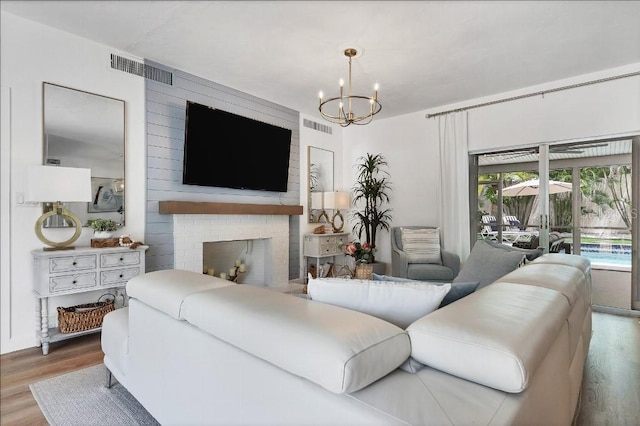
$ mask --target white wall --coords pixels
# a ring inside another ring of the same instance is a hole
[[[468,110],[469,151],[482,151],[540,143],[617,134],[640,131],[640,75],[613,81],[547,94],[543,97],[535,97]],[[441,195],[438,187],[439,163],[438,118],[425,119],[426,113],[432,113],[520,95],[629,73],[640,70],[640,63],[546,84],[436,108],[398,117],[374,120],[370,125],[345,128],[343,140],[344,168],[344,187],[350,187],[354,180],[352,165],[361,154],[368,153],[382,153],[389,162],[390,179],[393,184],[391,203],[393,210],[393,226],[419,224],[440,225],[438,205]],[[383,262],[390,262],[389,234],[383,231],[377,239],[378,250],[377,259]]]
[[[342,140],[343,130],[340,126],[332,125],[318,116],[310,116],[300,113],[300,169],[301,173],[300,180],[300,202],[304,209],[303,214],[300,218],[300,233],[301,237],[307,233],[311,233],[318,224],[314,224],[308,223],[309,206],[308,205],[308,147],[311,146],[335,152],[334,153],[334,188],[336,191],[343,190],[349,190],[350,186],[343,185],[343,171]],[[303,126],[304,118],[324,125],[328,125],[332,127],[332,134],[323,133],[323,132]],[[304,264],[305,260],[302,254],[303,247],[301,242],[300,249],[300,257],[301,261],[300,270],[300,276],[304,277]]]
[[[390,206],[392,210],[392,219],[391,226],[418,225],[436,225],[440,222],[437,204],[437,188],[439,164],[437,140],[426,139],[430,123],[424,117],[424,113],[420,112],[381,120],[374,119],[370,125],[349,127],[344,130],[343,154],[344,158],[343,175],[343,187],[350,188],[355,181],[356,167],[359,157],[367,153],[380,154],[387,160],[391,183]],[[376,240],[377,249],[376,261],[388,263],[386,272],[390,272],[390,232],[379,230]],[[348,229],[352,228],[353,223],[347,223]]]
[[[547,142],[555,142],[583,138],[588,138],[636,131],[640,130],[640,76],[629,77],[527,98],[469,110],[469,151],[482,151]],[[474,104],[557,88],[640,71],[640,63],[580,76],[479,99],[470,100],[463,103],[426,111],[431,113]],[[437,128],[429,137],[437,136]]]
[[[126,227],[120,232],[130,234],[134,239],[142,240],[144,235],[145,189],[144,185],[145,155],[145,103],[143,78],[111,69],[109,63],[111,53],[124,53],[100,44],[2,12],[1,17],[1,73],[4,110],[6,93],[10,93],[8,104],[10,111],[2,113],[2,154],[10,152],[10,164],[2,163],[2,203],[9,202],[8,209],[2,208],[2,230],[7,223],[11,231],[8,236],[3,230],[1,256],[2,320],[0,352],[5,353],[35,345],[35,304],[32,292],[32,261],[30,251],[44,246],[35,235],[33,227],[41,212],[41,207],[24,207],[16,204],[16,193],[26,191],[24,184],[26,167],[42,162],[42,82],[49,82],[89,92],[124,100],[126,104]],[[59,305],[65,306],[96,300],[100,293],[91,295],[60,297],[50,301],[50,313]],[[87,227],[76,245],[89,245],[92,232]],[[51,238],[62,238],[66,230],[52,230]]]

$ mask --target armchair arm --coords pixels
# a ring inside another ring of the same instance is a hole
[[[397,247],[392,234],[391,243],[392,269],[392,276],[397,277],[403,278],[407,278],[408,260],[406,254],[401,250]]]
[[[460,266],[460,259],[458,255],[454,253],[443,250],[441,250],[441,257],[443,265],[449,267],[453,272],[453,279],[459,274]]]

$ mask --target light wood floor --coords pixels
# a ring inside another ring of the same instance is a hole
[[[48,378],[101,363],[103,358],[100,343],[100,334],[96,333],[52,344],[51,343],[49,355],[43,356],[40,348],[32,348],[6,354],[0,356],[0,425],[44,425],[48,424],[32,395],[28,386],[32,383]]]
[[[593,336],[586,366],[579,410],[576,417],[575,426],[640,426],[640,318],[626,317],[602,313],[593,313]],[[28,388],[28,384],[50,377],[101,363],[103,355],[100,346],[99,333],[53,344],[48,356],[42,356],[40,348],[32,348],[0,356],[0,425],[43,425],[47,424]]]

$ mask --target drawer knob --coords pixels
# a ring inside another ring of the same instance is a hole
[[[122,261],[124,260],[122,256],[119,260]]]
[[[120,274],[119,277],[122,278],[123,278],[123,274]]]
[[[72,283],[75,284],[77,283],[77,280],[73,280]]]
[[[77,262],[75,261],[71,264],[74,266],[78,265],[77,264]]]

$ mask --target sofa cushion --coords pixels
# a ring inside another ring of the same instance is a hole
[[[460,272],[453,282],[468,282],[479,281],[478,290],[492,283],[503,276],[519,267],[526,255],[522,252],[508,251],[494,247],[483,240],[478,240],[473,247]]]
[[[407,333],[393,324],[359,312],[295,297],[278,292],[248,285],[236,285],[202,292],[186,297],[183,307],[183,316],[191,324],[212,335],[253,355],[294,374],[307,379],[335,393],[350,393],[369,385],[397,368],[406,361],[410,353],[410,343]]]
[[[547,288],[560,292],[566,299],[569,306],[573,306],[583,292],[583,288],[586,284],[586,279],[582,271],[572,266],[559,264],[532,263],[523,268],[520,268],[500,278],[495,282],[506,282],[530,285]]]
[[[136,276],[128,281],[126,289],[129,296],[140,300],[149,305],[177,319],[181,319],[181,308],[184,300],[188,295],[205,290],[235,285],[233,282],[212,276],[185,270],[172,269],[151,272]]]
[[[334,278],[322,278],[318,279],[310,278],[308,285],[308,293],[313,300],[351,309],[369,314],[404,328],[416,320],[436,310],[451,288],[451,284],[443,284],[439,285],[420,282],[397,282]]]
[[[478,281],[465,283],[461,282],[459,283],[452,283],[450,291],[446,295],[440,304],[439,308],[454,302],[474,292],[480,283]],[[394,277],[385,275],[381,275],[373,273],[371,278],[375,281],[405,282],[422,282],[428,284],[439,285],[444,284],[439,282],[419,281],[406,278]]]
[[[419,229],[401,228],[402,247],[407,257],[408,263],[425,263],[442,264],[440,252],[440,232],[438,228],[427,228]]]
[[[544,358],[566,320],[570,309],[562,295],[554,290],[533,286],[510,283],[496,283],[472,294],[447,308],[439,310],[415,322],[408,327],[412,347],[411,356],[424,364],[464,379],[510,393],[519,393],[526,389],[539,364]]]
[[[453,270],[449,267],[443,265],[428,263],[409,263],[407,270],[407,277],[416,280],[436,280],[444,282],[451,281],[454,279]]]

